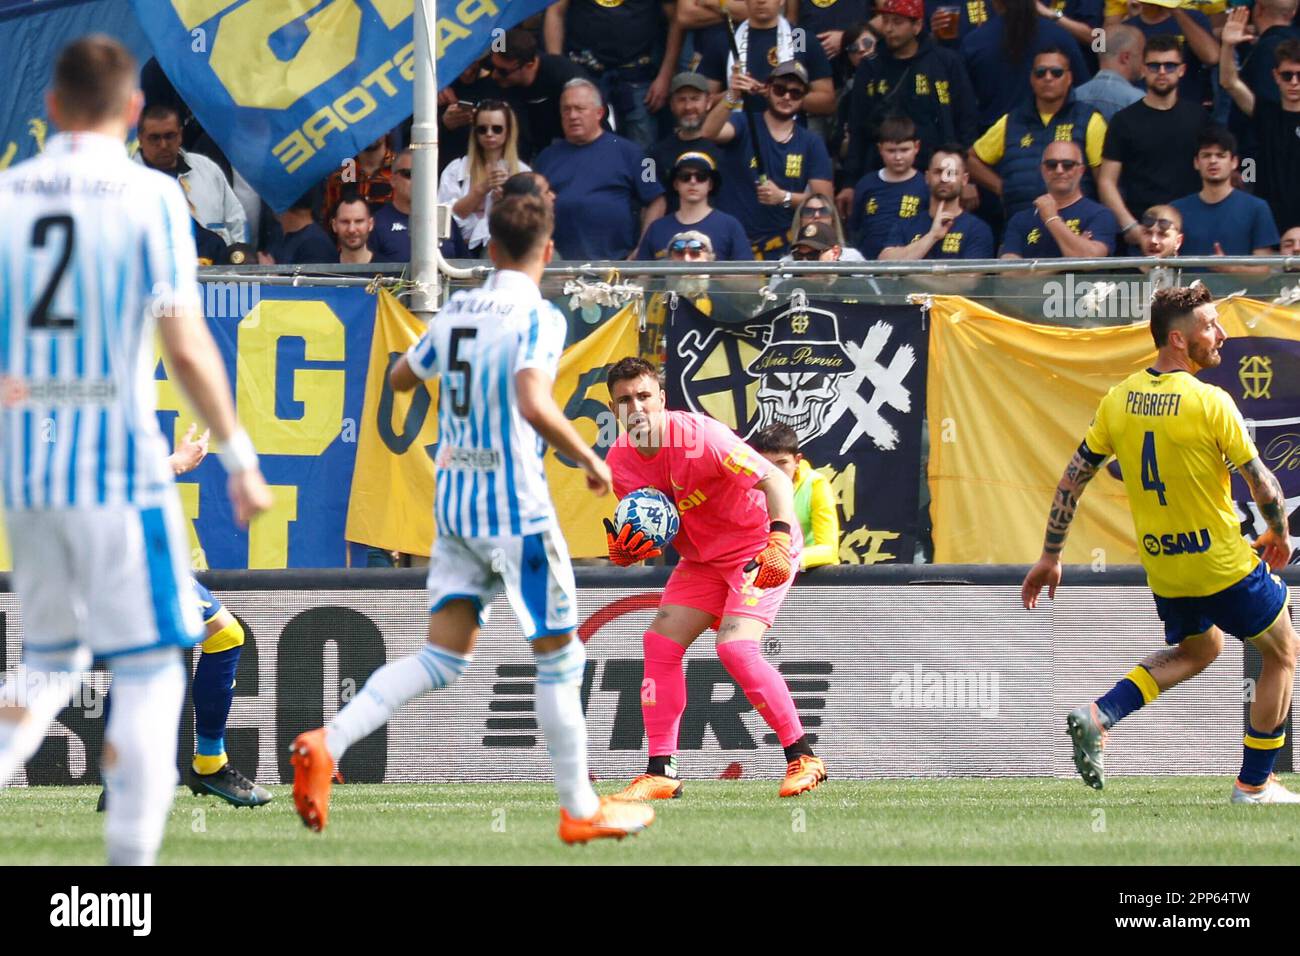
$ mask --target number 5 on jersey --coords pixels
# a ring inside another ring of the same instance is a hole
[[[450,341],[449,370],[454,373],[459,373],[459,382],[454,379],[448,380],[452,390],[452,410],[457,417],[468,417],[470,410],[470,399],[472,392],[472,368],[469,362],[461,359],[458,355],[461,343],[465,339],[475,339],[478,329],[461,327],[451,330]]]
[[[1167,486],[1160,479],[1155,450],[1155,436],[1153,431],[1145,431],[1141,456],[1141,480],[1143,489],[1157,492],[1160,505],[1167,506],[1165,491]]]

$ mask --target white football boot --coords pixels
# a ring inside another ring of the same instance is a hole
[[[1270,775],[1263,785],[1256,787],[1249,787],[1235,781],[1230,801],[1235,804],[1275,804],[1279,803],[1300,804],[1300,795],[1287,790],[1280,782],[1275,775]]]

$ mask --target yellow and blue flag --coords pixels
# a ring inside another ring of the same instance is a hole
[[[415,74],[412,0],[131,0],[166,75],[233,164],[275,210],[282,210],[354,155],[411,115]],[[432,30],[440,84],[447,85],[490,48],[496,30],[505,30],[548,6],[554,0],[459,0],[435,3]]]

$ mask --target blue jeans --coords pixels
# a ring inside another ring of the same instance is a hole
[[[594,78],[616,122],[618,135],[631,140],[647,150],[658,140],[658,120],[646,107],[645,98],[654,77],[653,68],[636,67],[632,68],[609,68]]]

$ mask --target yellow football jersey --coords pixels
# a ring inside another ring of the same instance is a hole
[[[1087,448],[1098,455],[1117,456],[1132,511],[1139,550],[1152,592],[1163,597],[1206,596],[1230,587],[1251,572],[1259,560],[1240,532],[1240,522],[1232,502],[1227,461],[1238,468],[1259,455],[1238,408],[1225,390],[1205,383],[1186,372],[1159,373],[1149,370],[1135,373],[1110,390],[1103,399],[1084,440]]]

